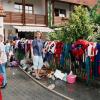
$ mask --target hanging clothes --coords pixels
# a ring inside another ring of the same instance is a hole
[[[90,58],[92,63],[93,61],[94,63],[95,56],[97,52],[96,47],[96,43],[92,42],[90,42],[88,47],[87,50],[87,54]]]
[[[95,63],[94,70],[95,68],[94,73],[95,77],[96,77],[100,76],[100,44],[98,42],[96,46],[97,51],[98,51],[96,56],[95,57]]]
[[[72,43],[72,54],[78,59],[80,59],[84,53],[86,48],[88,47],[89,42],[88,41],[79,39],[80,40],[76,41],[73,45]]]
[[[63,50],[64,54],[65,59],[66,58],[70,58],[71,45],[72,44],[64,44]]]
[[[87,55],[90,59],[90,74],[93,80],[95,76],[95,66],[94,68],[95,62],[95,57],[97,53],[96,45],[97,44],[93,42],[89,42],[89,45],[87,49]]]
[[[32,40],[27,40],[26,43],[26,52],[30,51],[31,50]]]
[[[50,43],[48,48],[48,52],[50,52],[54,54],[55,52],[56,43],[57,42],[53,41],[51,42]]]
[[[1,88],[4,78],[2,74],[0,74],[0,86]],[[0,100],[2,100],[2,93],[0,88]]]
[[[30,58],[31,56],[31,50],[32,44],[32,40],[27,40],[25,44],[25,50],[26,58]]]
[[[59,65],[60,67],[60,60],[62,52],[63,46],[63,42],[61,42],[57,41],[56,43],[54,55],[55,62],[58,68]]]
[[[23,59],[24,59],[25,55],[25,41],[21,41],[21,39],[18,43],[18,48],[17,52],[18,50],[17,54],[17,58],[19,61]]]
[[[56,42],[54,41],[46,41],[44,45],[44,47],[46,51],[46,52],[50,52],[50,53],[54,54],[55,50]]]
[[[86,66],[86,73],[87,83],[90,79],[90,57],[87,57],[85,62]]]
[[[65,59],[67,59],[71,58],[70,52],[71,50],[71,44],[64,44],[61,56],[60,61],[60,63],[63,67],[65,63]]]
[[[46,62],[46,61],[50,63],[50,62],[53,58],[53,54],[49,52],[46,52],[44,59],[44,62]]]
[[[63,46],[63,42],[57,42],[55,48],[55,52],[54,53],[57,58],[60,58],[60,56],[62,52]]]

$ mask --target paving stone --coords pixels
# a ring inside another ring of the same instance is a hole
[[[53,93],[42,87],[33,81],[25,74],[19,69],[15,70],[15,75],[13,75],[11,70],[10,69],[8,70],[7,68],[7,71],[8,75],[7,73],[8,84],[6,88],[2,90],[3,98],[3,100],[65,100],[65,99]]]

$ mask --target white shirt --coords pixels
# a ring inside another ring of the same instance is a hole
[[[5,51],[5,47],[3,43],[1,41],[0,43],[0,54],[1,52],[0,57],[0,63],[6,63],[7,61],[7,56]]]

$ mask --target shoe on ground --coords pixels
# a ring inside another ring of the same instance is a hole
[[[7,82],[5,85],[1,86],[1,90],[2,89],[6,88],[7,84]]]

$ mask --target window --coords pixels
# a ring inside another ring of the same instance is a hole
[[[28,6],[30,5],[26,6],[25,7],[25,13],[29,13],[32,14],[33,12],[33,6]]]
[[[66,10],[64,9],[55,8],[54,10],[55,16],[64,17],[66,17]]]
[[[56,7],[54,11],[55,15],[55,16],[59,16],[59,9],[56,9]]]
[[[18,4],[15,4],[14,6],[15,12],[22,12],[22,5]]]
[[[33,12],[33,6],[31,5],[25,5],[25,13],[28,13],[32,14]],[[22,4],[15,3],[14,8],[16,13],[17,12],[22,12]]]
[[[62,9],[60,9],[60,17],[65,17],[66,15],[66,10]]]

